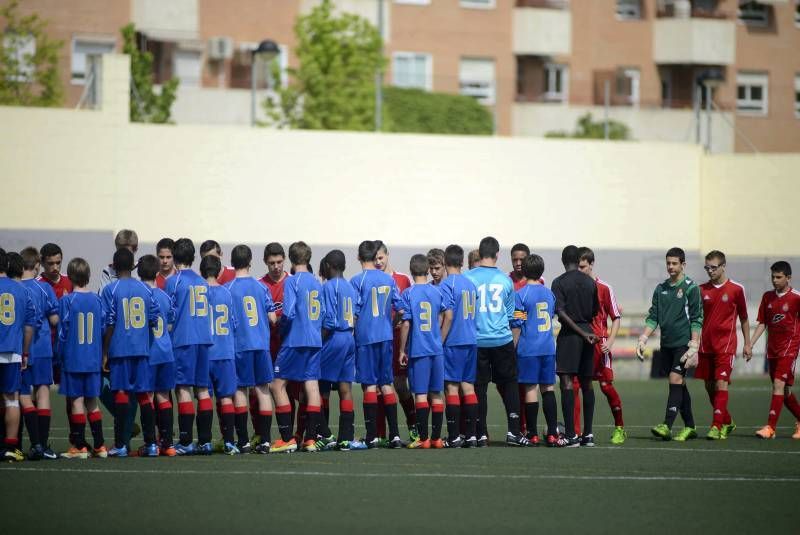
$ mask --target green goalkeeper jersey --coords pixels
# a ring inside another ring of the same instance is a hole
[[[661,283],[655,288],[652,299],[652,303],[646,321],[646,325],[654,330],[659,326],[661,331],[661,347],[672,348],[686,346],[691,339],[692,332],[701,332],[703,320],[703,309],[700,290],[695,282],[685,276],[681,280],[674,284],[668,279]]]

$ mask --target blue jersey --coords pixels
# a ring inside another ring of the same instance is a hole
[[[65,295],[59,302],[59,342],[61,359],[64,371],[72,373],[79,373],[100,372],[102,365],[102,327],[104,323],[104,315],[102,303],[100,297],[94,293],[80,292],[76,292]]]
[[[356,293],[356,298],[354,313],[356,317],[355,324],[355,333],[356,343],[358,346],[393,340],[392,307],[396,310],[402,310],[402,302],[394,279],[389,275],[377,269],[368,269],[355,276],[350,281]]]
[[[172,339],[173,347],[180,347],[192,345],[212,345],[212,339],[209,307],[207,294],[208,290],[208,283],[191,269],[183,269],[167,279],[165,291],[170,298],[172,307],[175,311],[175,320],[172,333]]]
[[[37,328],[29,351],[30,355],[30,359],[45,358],[52,358],[53,354],[51,332],[49,317],[58,314],[58,300],[52,288],[49,284],[32,279],[27,279],[20,282],[28,289],[36,311]]]
[[[114,358],[148,356],[150,351],[151,326],[155,326],[158,318],[158,306],[153,297],[152,291],[142,281],[127,277],[121,279],[117,279],[103,288],[101,294],[105,318],[105,327],[113,327],[113,332],[108,350],[108,358]]]
[[[233,301],[232,312],[237,320],[237,327],[235,331],[236,352],[259,350],[270,350],[270,329],[268,313],[276,311],[269,289],[263,284],[251,277],[238,277],[225,285],[231,293]]]
[[[357,299],[356,294],[352,286],[343,277],[337,277],[326,282],[323,286],[323,300],[325,311],[322,327],[327,330],[332,331],[352,331],[354,326],[354,321],[353,306]]]
[[[513,324],[515,328],[519,327],[521,331],[517,347],[517,353],[519,357],[555,355],[556,350],[555,340],[552,331],[552,318],[554,314],[555,298],[551,290],[540,284],[527,284],[515,293],[515,318]]]
[[[436,287],[430,284],[416,284],[403,292],[402,297],[403,303],[401,307],[403,311],[402,319],[410,322],[410,333],[408,341],[408,352],[409,358],[437,355],[443,354],[439,317],[440,313],[444,311],[441,291]]]
[[[158,316],[156,324],[152,329],[152,335],[148,361],[150,365],[160,364],[174,361],[174,357],[170,333],[171,327],[174,320],[174,315],[169,298],[165,292],[157,287],[152,289],[153,296],[158,308]]]
[[[321,347],[322,343],[321,336],[322,321],[325,313],[325,308],[322,297],[322,286],[313,274],[305,272],[299,272],[285,280],[284,290],[282,324],[282,346],[289,347]]]
[[[440,284],[443,300],[443,308],[453,310],[452,323],[444,344],[445,346],[476,345],[477,341],[477,330],[475,321],[476,307],[476,287],[466,276],[459,274],[451,274]]]
[[[10,353],[21,355],[23,350],[24,326],[30,326],[34,329],[38,329],[38,319],[33,301],[27,288],[20,283],[7,277],[0,277],[0,353]]]
[[[472,281],[476,288],[476,311],[477,343],[478,347],[496,347],[504,345],[512,341],[510,326],[514,313],[514,295],[513,284],[510,278],[496,267],[489,267],[481,266],[465,272],[465,276]]]
[[[208,348],[208,360],[233,360],[235,356],[235,332],[238,327],[236,316],[233,312],[233,298],[229,289],[223,286],[209,286],[209,301],[213,325],[213,345]]]

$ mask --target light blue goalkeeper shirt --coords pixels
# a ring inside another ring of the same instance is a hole
[[[513,284],[510,278],[496,267],[489,267],[481,266],[465,272],[465,276],[471,280],[475,286],[477,291],[475,322],[477,327],[477,347],[496,347],[504,345],[512,341],[510,323],[513,319],[515,304]]]

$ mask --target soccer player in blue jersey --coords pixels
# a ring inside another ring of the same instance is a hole
[[[477,363],[477,331],[475,322],[476,304],[476,289],[473,283],[461,273],[464,260],[464,251],[459,245],[450,245],[445,250],[444,260],[447,276],[441,285],[444,307],[452,311],[452,321],[447,334],[443,333],[444,367],[444,376],[446,391],[446,415],[448,435],[446,447],[477,447],[476,420],[478,412],[478,401],[474,387]],[[461,415],[461,401],[459,389],[463,395],[465,423],[465,437],[460,437],[459,430]]]
[[[24,461],[24,455],[19,449],[18,435],[20,419],[20,406],[18,393],[21,387],[21,379],[22,369],[27,366],[30,348],[37,325],[36,311],[28,290],[19,283],[10,279],[7,275],[9,267],[8,254],[0,248],[0,392],[3,398],[5,412],[4,416],[5,432],[0,459],[9,462]]]
[[[431,278],[431,282],[434,286],[439,287],[446,276],[445,259],[445,251],[437,248],[432,248],[427,252],[428,270]]]
[[[475,284],[477,293],[476,317],[478,356],[476,383],[479,405],[479,419],[477,429],[478,438],[477,442],[480,447],[488,446],[488,429],[486,420],[488,409],[487,399],[488,383],[493,381],[501,391],[507,416],[508,431],[506,437],[506,444],[513,446],[529,446],[530,442],[521,434],[519,413],[520,405],[517,376],[517,360],[510,326],[514,313],[514,294],[512,280],[496,267],[499,250],[499,243],[494,237],[487,237],[482,239],[479,245],[480,265],[464,274]]]
[[[153,255],[145,255],[139,259],[137,271],[140,280],[150,288],[158,309],[157,321],[152,330],[151,343],[148,356],[149,372],[149,382],[148,389],[151,400],[155,406],[156,424],[159,434],[159,453],[164,456],[173,457],[177,455],[173,442],[173,408],[170,393],[175,387],[175,364],[170,333],[174,319],[174,313],[169,298],[165,292],[158,288],[158,277],[161,260]]]
[[[346,265],[345,254],[339,250],[332,250],[324,258],[321,264],[320,275],[328,279],[323,286],[322,297],[325,311],[322,326],[323,343],[320,360],[320,387],[323,398],[328,398],[332,388],[337,387],[339,395],[339,434],[337,442],[339,449],[344,451],[366,449],[366,443],[354,439],[354,415],[351,385],[355,378],[355,341],[353,335],[354,320],[353,309],[357,297],[353,288],[343,277]],[[329,438],[331,434],[327,421],[322,421],[320,435]],[[330,441],[326,438],[325,443],[317,445],[323,448],[328,447]]]
[[[112,457],[127,457],[129,452],[124,431],[128,416],[131,395],[135,394],[139,405],[144,444],[141,452],[143,456],[156,457],[159,452],[155,439],[155,413],[149,393],[149,360],[151,327],[157,325],[158,309],[151,291],[145,284],[131,277],[134,266],[134,255],[128,248],[120,248],[114,253],[112,267],[116,277],[102,289],[101,296],[103,304],[105,320],[104,347],[104,366],[110,371],[110,387],[114,395],[114,445],[107,454]]]
[[[208,297],[208,283],[191,269],[195,256],[195,247],[190,239],[182,238],[176,241],[173,253],[178,272],[168,279],[165,290],[175,311],[175,318],[172,334],[173,351],[176,364],[176,393],[178,401],[178,412],[179,442],[176,448],[177,455],[208,454],[212,453],[211,432],[213,413],[213,405],[209,395],[209,372],[207,354],[201,347],[213,344]],[[192,400],[192,388],[198,401],[197,416],[198,446],[193,443],[193,433],[195,410]]]
[[[237,320],[235,335],[237,390],[234,400],[235,426],[238,437],[237,448],[244,453],[251,451],[262,454],[269,454],[271,438],[270,433],[273,409],[269,388],[273,378],[273,362],[270,352],[270,324],[277,323],[276,310],[269,289],[251,276],[252,251],[247,245],[237,245],[231,252],[231,261],[236,272],[234,279],[226,285],[233,297],[232,311]],[[248,388],[251,394],[250,401],[257,407],[251,407],[255,434],[251,443],[248,433]]]
[[[85,429],[88,418],[94,443],[91,456],[106,458],[108,453],[104,443],[102,420],[98,399],[101,389],[101,376],[103,353],[102,328],[105,320],[101,298],[88,289],[91,272],[88,264],[83,258],[74,258],[68,263],[67,274],[73,286],[73,292],[63,297],[59,303],[59,343],[62,374],[59,392],[70,400],[70,447],[67,452],[61,453],[61,457],[86,459],[89,455],[89,446],[85,437]]]
[[[20,401],[22,408],[22,415],[31,438],[32,447],[28,457],[32,460],[45,459],[52,460],[58,457],[49,447],[49,437],[51,412],[50,397],[50,387],[53,383],[53,353],[51,339],[51,328],[58,325],[58,302],[51,285],[36,280],[40,266],[40,254],[35,247],[27,247],[20,252],[23,270],[21,283],[28,289],[36,311],[38,328],[36,328],[31,346],[27,368],[22,371],[22,387],[20,393]]]
[[[201,276],[209,283],[208,299],[213,329],[213,346],[203,346],[209,362],[210,379],[218,404],[224,443],[223,452],[229,455],[239,455],[240,451],[234,443],[234,435],[235,423],[233,397],[237,390],[237,378],[236,374],[234,333],[238,327],[233,307],[233,298],[229,289],[219,284],[217,280],[222,270],[221,259],[213,255],[206,255],[200,263]]]
[[[523,259],[521,274],[528,282],[515,293],[515,319],[512,330],[514,337],[518,359],[519,383],[525,387],[525,407],[527,426],[527,438],[535,445],[539,444],[537,425],[539,404],[537,392],[537,384],[541,393],[543,409],[547,423],[546,444],[550,447],[558,447],[557,410],[554,389],[556,377],[556,346],[552,331],[552,318],[555,312],[555,298],[552,292],[540,282],[544,269],[544,261],[539,255],[533,254]]]
[[[446,336],[452,319],[452,311],[443,307],[441,291],[427,281],[429,262],[425,255],[417,254],[410,259],[410,271],[415,284],[404,291],[402,295],[401,363],[408,366],[410,387],[415,399],[416,424],[418,437],[407,445],[408,449],[440,449],[444,447],[441,435],[444,412],[442,393],[444,386],[444,371],[442,335]],[[428,432],[428,413],[432,413],[430,436]]]
[[[396,283],[392,277],[374,266],[379,246],[374,240],[362,241],[358,248],[358,257],[362,267],[362,272],[353,277],[350,281],[356,292],[357,298],[355,305],[356,379],[364,390],[363,406],[366,431],[366,441],[369,447],[376,447],[380,442],[376,434],[377,392],[379,387],[382,393],[386,418],[389,426],[390,448],[402,448],[403,444],[399,436],[397,417],[397,397],[393,386],[392,347],[393,341],[392,306],[398,311],[402,311],[402,301],[398,293]]]
[[[280,439],[273,444],[270,452],[291,452],[297,450],[297,443],[292,434],[289,398],[286,387],[288,381],[303,382],[306,396],[307,414],[303,451],[311,452],[318,451],[316,443],[321,416],[321,400],[318,382],[320,375],[320,350],[322,346],[321,330],[325,309],[322,297],[322,285],[308,270],[312,252],[306,243],[299,241],[290,245],[288,253],[294,275],[287,279],[284,290],[283,313],[281,320],[282,345],[275,363],[275,378],[273,386]]]

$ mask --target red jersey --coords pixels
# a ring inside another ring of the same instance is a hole
[[[224,266],[220,274],[217,279],[217,281],[221,286],[235,279],[236,275],[234,268],[229,266]]]
[[[716,286],[710,281],[700,285],[704,313],[700,347],[700,353],[711,353],[719,355],[733,354],[737,353],[737,345],[736,322],[738,317],[741,322],[748,319],[744,286],[730,279],[720,286]]]
[[[764,292],[759,308],[757,322],[767,326],[767,358],[781,358],[786,357],[795,358],[800,350],[800,292],[790,288],[785,294],[779,295],[775,290]]]
[[[508,273],[508,277],[512,280],[514,291],[517,291],[524,287],[527,283],[527,278],[523,276],[517,279],[514,271]],[[542,276],[538,281],[538,282],[544,286],[545,280]]]
[[[607,321],[610,317],[612,321],[621,317],[621,315],[612,287],[598,278],[595,278],[599,304],[599,309],[592,322],[592,329],[595,335],[601,338],[607,338],[609,334]]]
[[[413,285],[413,282],[409,275],[399,272],[392,272],[391,275],[397,286],[398,290],[398,294],[402,294],[405,290]],[[401,323],[398,323],[395,327],[393,342],[393,355],[395,359],[399,358],[400,340],[400,335]]]
[[[284,272],[280,281],[276,282],[267,274],[259,280],[269,289],[269,290],[276,309],[275,311],[279,320],[283,312],[284,284],[288,277],[288,273]],[[270,326],[270,352],[273,359],[277,358],[277,355],[281,345],[280,330],[278,324]]]
[[[73,291],[73,287],[72,283],[65,274],[59,274],[58,280],[54,282],[42,275],[38,276],[36,280],[50,284],[57,298],[59,299]]]
[[[159,272],[156,276],[155,280],[156,284],[159,289],[164,290],[166,285],[166,282],[169,277],[165,277]]]

